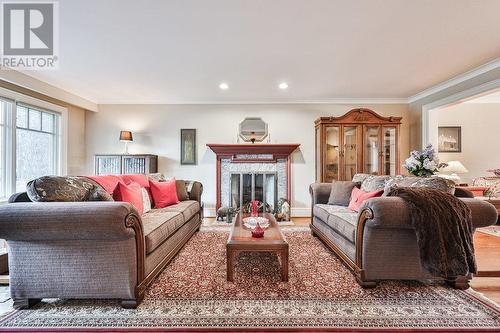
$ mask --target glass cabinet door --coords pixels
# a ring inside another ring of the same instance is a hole
[[[382,173],[385,175],[396,175],[397,171],[397,161],[396,156],[397,152],[396,135],[396,127],[383,127],[382,140],[383,140],[382,151],[382,162],[383,168]]]
[[[324,165],[324,182],[330,182],[333,180],[339,180],[339,164],[340,132],[340,127],[336,126],[330,126],[325,128],[326,130],[326,149],[324,157],[325,160]]]
[[[344,167],[344,172],[343,179],[347,180],[351,180],[356,173],[358,173],[358,136],[358,126],[345,126],[344,129],[343,147]]]
[[[380,148],[380,142],[379,136],[380,130],[380,126],[365,126],[364,137],[364,173],[375,175],[379,174]]]

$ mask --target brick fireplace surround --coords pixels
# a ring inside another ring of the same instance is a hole
[[[222,177],[227,177],[231,169],[237,168],[236,163],[241,163],[251,172],[258,170],[275,170],[277,175],[282,177],[277,181],[282,184],[282,188],[277,190],[279,197],[285,197],[290,203],[291,195],[291,153],[298,148],[301,144],[206,144],[216,155],[217,160],[216,165],[216,209],[220,208],[223,204],[228,205],[228,197],[226,193],[222,193],[222,183],[226,184],[227,179]]]

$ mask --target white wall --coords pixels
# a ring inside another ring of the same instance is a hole
[[[308,215],[310,203],[308,187],[315,179],[314,120],[321,116],[340,116],[355,107],[368,107],[385,116],[402,116],[401,151],[401,159],[406,158],[409,150],[408,105],[391,105],[235,105],[99,105],[100,112],[86,112],[86,133],[87,173],[93,173],[93,155],[97,153],[120,153],[124,151],[124,145],[118,139],[120,130],[130,130],[134,132],[134,142],[129,145],[129,153],[150,153],[159,155],[159,171],[176,178],[199,180],[204,184],[203,200],[208,209],[206,213],[212,213],[215,206],[216,185],[215,154],[206,147],[206,143],[236,143],[238,125],[245,117],[254,116],[261,117],[268,123],[272,143],[301,143],[300,150],[295,152],[292,157],[292,215]],[[180,160],[180,128],[197,128],[197,140],[198,166],[180,166]]]
[[[463,103],[441,109],[431,111],[435,115],[439,126],[461,126],[462,138],[462,153],[439,153],[440,160],[444,162],[454,160],[459,160],[470,172],[466,174],[460,175],[463,182],[471,184],[473,178],[494,175],[485,170],[496,168],[500,168],[500,104],[484,104]]]

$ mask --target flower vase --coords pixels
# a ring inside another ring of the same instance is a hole
[[[252,237],[257,238],[262,238],[264,235],[264,229],[259,225],[261,224],[257,222],[256,226],[252,231]]]

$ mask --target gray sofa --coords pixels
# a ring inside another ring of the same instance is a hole
[[[202,208],[201,197],[203,188],[200,182],[191,182],[188,200],[160,209],[154,209],[140,216],[132,205],[124,202],[105,201],[71,202],[30,202],[26,193],[14,195],[11,199],[11,203],[0,206],[0,237],[7,240],[9,247],[9,265],[12,297],[16,308],[26,308],[36,303],[43,298],[59,298],[66,299],[79,298],[120,299],[123,307],[136,307],[143,298],[145,289],[183,246],[200,226],[202,218]]]
[[[375,287],[378,280],[394,279],[399,280],[415,280],[436,279],[422,269],[415,232],[410,223],[410,212],[404,200],[398,197],[390,197],[386,196],[369,199],[363,204],[359,212],[354,212],[344,205],[328,205],[332,183],[315,183],[310,186],[310,191],[312,202],[312,219],[310,227],[313,235],[317,236],[343,260],[348,267],[352,269],[359,284],[364,287]],[[352,178],[354,182],[359,182],[362,189],[368,192],[379,190],[395,184],[403,186],[425,186],[425,182],[421,178],[409,177],[372,176],[359,174]],[[497,217],[496,209],[487,202],[468,197],[462,199],[472,211],[473,224],[474,228],[483,227],[495,224]],[[468,287],[471,276],[463,276],[447,282],[457,288],[463,289]],[[441,180],[433,180],[432,187],[446,186],[447,190],[454,191],[453,187],[447,182],[440,184]],[[457,191],[456,196],[469,196],[466,191]]]

